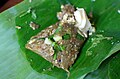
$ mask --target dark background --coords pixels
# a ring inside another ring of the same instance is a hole
[[[21,2],[22,1],[24,0],[0,0],[0,12],[1,12],[17,4]]]
[[[0,9],[5,3],[9,0],[0,0]]]

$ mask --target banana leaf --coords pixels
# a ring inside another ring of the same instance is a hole
[[[52,64],[45,60],[41,57],[34,53],[24,48],[26,43],[30,38],[30,37],[36,34],[48,26],[57,22],[56,13],[61,10],[60,9],[60,2],[57,0],[32,0],[32,2],[28,1],[30,0],[26,0],[24,1],[18,5],[11,8],[0,14],[0,43],[0,78],[3,79],[66,79],[67,77],[67,73],[63,70],[56,67],[52,67]],[[120,15],[119,11],[120,7],[119,2],[120,4],[120,0],[69,0],[70,3],[76,7],[82,7],[86,10],[87,14],[92,13],[93,15],[92,21],[93,21],[96,28],[96,33],[89,37],[80,52],[76,61],[72,67],[70,69],[70,74],[71,72],[69,79],[81,79],[85,77],[88,73],[93,71],[97,69],[104,60],[113,54],[120,50],[120,26],[119,28],[120,22]],[[31,20],[35,22],[41,26],[38,30],[33,31],[32,29],[27,26],[29,26],[28,24]],[[33,17],[31,13],[26,14],[26,12],[31,8],[36,11],[35,12],[36,18],[34,15]],[[109,75],[112,79],[114,76],[112,70],[109,73]],[[15,26],[18,25],[22,27],[20,30],[16,29]],[[113,69],[117,69],[112,65],[108,68]],[[23,15],[24,16],[20,17],[19,17],[22,13]],[[113,63],[115,62],[110,62]]]
[[[102,63],[98,69],[93,72],[89,73],[84,79],[120,79],[120,73],[119,75],[120,71],[119,72],[120,64],[120,51],[114,54],[108,58],[103,62]]]
[[[120,70],[120,53],[114,57],[110,62],[108,66],[108,75],[110,79],[120,79],[120,75],[119,72],[120,74],[119,68]]]

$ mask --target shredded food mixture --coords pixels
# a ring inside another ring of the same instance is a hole
[[[88,30],[91,34],[94,30],[94,28],[93,28],[88,20],[80,21],[79,17],[83,17],[79,14],[81,10],[80,9],[76,9],[71,5],[63,5],[65,6],[61,6],[61,12],[58,12],[57,15],[59,22],[50,26],[43,30],[39,33],[31,38],[26,45],[26,48],[29,49],[38,54],[48,61],[52,63],[53,65],[63,69],[67,71],[68,71],[68,69],[75,61],[79,52],[79,51],[83,44],[87,36],[87,34]],[[89,23],[85,24],[83,24],[79,22],[84,22],[84,21]],[[87,18],[86,13],[83,18],[83,19]],[[85,13],[83,9],[83,14]]]

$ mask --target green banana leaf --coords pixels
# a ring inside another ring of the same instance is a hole
[[[110,62],[108,68],[108,75],[110,79],[120,79],[120,70],[119,72],[120,66],[120,53],[114,57]]]
[[[118,52],[114,54],[107,59],[102,63],[98,69],[93,72],[89,73],[84,79],[120,79],[120,73],[119,75],[120,71],[119,72],[120,65],[120,52]]]
[[[16,6],[11,8],[4,12],[0,14],[0,44],[0,74],[0,78],[3,79],[66,79],[67,77],[67,73],[63,70],[56,67],[52,67],[52,64],[45,60],[41,57],[34,53],[26,49],[25,48],[24,46],[31,36],[36,34],[48,26],[57,22],[56,13],[61,10],[60,9],[60,4],[58,0],[33,0],[30,4],[29,0],[25,0],[25,1]],[[92,19],[96,27],[96,33],[89,37],[89,38],[81,50],[79,56],[78,54],[78,58],[74,64],[70,69],[70,74],[71,72],[69,79],[77,79],[84,78],[88,73],[93,71],[97,69],[102,62],[107,58],[119,50],[120,50],[120,42],[119,44],[120,38],[120,26],[119,28],[120,22],[120,15],[119,11],[120,7],[119,2],[120,4],[120,0],[70,0],[68,1],[76,7],[82,7],[86,10],[87,14],[91,13],[92,11],[93,15],[93,19]],[[35,22],[41,26],[38,30],[32,31],[28,24],[31,20]],[[31,13],[26,14],[26,13],[31,7],[34,11],[35,9],[35,15],[37,15],[33,17]],[[16,24],[22,27],[20,30],[15,29]],[[114,76],[114,74],[112,74],[112,69],[109,73],[109,75],[112,79]],[[109,68],[116,70],[115,69],[114,64],[113,66],[112,64]],[[23,16],[19,18],[20,14],[23,14]],[[115,62],[110,62],[113,63]]]

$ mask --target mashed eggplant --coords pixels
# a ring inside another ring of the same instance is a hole
[[[82,24],[79,17],[83,17],[79,14],[79,11],[75,10],[75,8],[73,6],[69,5],[64,5],[66,6],[61,6],[61,10],[63,11],[57,13],[57,16],[59,20],[59,22],[50,26],[43,30],[39,33],[31,38],[26,45],[26,48],[31,50],[41,56],[45,59],[53,64],[53,65],[63,69],[67,71],[68,71],[68,68],[73,64],[76,59],[79,52],[79,50],[83,44],[85,40],[87,35],[86,32],[90,29],[92,28],[89,21],[88,27],[86,25],[88,24]],[[85,14],[85,16],[84,21],[87,22],[86,18],[88,19]],[[83,26],[82,28],[80,27]],[[85,28],[87,27],[87,29]]]

